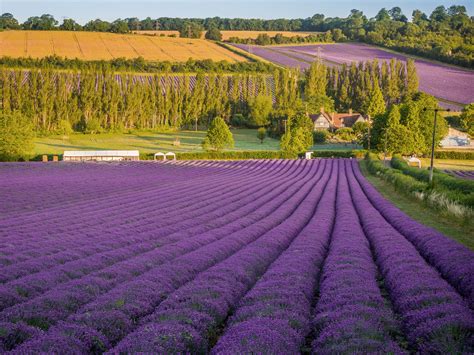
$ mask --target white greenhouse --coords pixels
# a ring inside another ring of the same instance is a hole
[[[63,161],[136,161],[140,160],[138,150],[104,150],[102,151],[65,151],[63,155]]]

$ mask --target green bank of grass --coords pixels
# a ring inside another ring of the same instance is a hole
[[[443,159],[435,159],[434,163],[434,167],[438,169],[447,170],[474,170],[474,160],[463,160]],[[421,158],[422,168],[428,168],[430,165],[430,158]]]
[[[474,250],[474,223],[461,223],[457,220],[441,215],[435,210],[425,205],[421,202],[413,197],[408,196],[400,193],[388,182],[372,175],[367,170],[365,161],[360,161],[360,166],[363,174],[382,195],[400,209],[412,218],[423,224],[436,229],[447,236],[461,243]]]
[[[164,132],[142,131],[144,132],[120,133],[88,134],[83,134],[79,133],[70,135],[66,137],[58,136],[39,137],[35,139],[34,155],[49,154],[61,154],[66,150],[138,150],[142,153],[155,153],[160,151],[185,152],[198,152],[203,151],[201,144],[206,134],[206,131],[182,131]],[[279,150],[279,140],[267,136],[262,144],[257,137],[257,129],[233,129],[232,132],[234,137],[235,145],[231,151],[275,151]],[[312,146],[312,150],[327,151],[348,151],[356,149],[362,149],[360,145],[339,143],[333,144],[320,144]],[[179,146],[174,145],[175,139],[179,139]]]
[[[166,132],[162,133],[148,131],[150,132],[135,132],[128,134],[107,133],[105,134],[75,134],[65,137],[60,136],[40,137],[36,138],[34,152],[36,154],[61,154],[66,150],[138,150],[143,153],[154,153],[159,151],[186,152],[197,152],[202,151],[201,143],[207,133],[204,131],[186,131]],[[279,150],[279,141],[275,139],[267,137],[262,145],[257,137],[257,130],[251,129],[240,129],[236,130],[232,130],[235,142],[235,146],[232,150],[242,151],[263,150]],[[175,139],[179,139],[179,146],[174,145]]]

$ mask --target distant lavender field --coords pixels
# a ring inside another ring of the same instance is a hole
[[[381,61],[389,61],[392,57],[405,61],[407,57],[401,54],[395,54],[369,45],[352,43],[334,44],[277,47],[265,48],[253,46],[250,47],[251,52],[263,58],[281,65],[305,68],[309,66],[308,62],[315,60],[319,47],[321,56],[329,65],[335,65],[346,63],[377,59]],[[424,60],[416,59],[416,65],[420,80],[420,90],[435,96],[440,99],[450,101],[461,105],[442,104],[447,107],[456,108],[474,101],[474,72],[472,71],[441,64],[437,64]],[[238,47],[247,51],[250,49],[248,45],[238,45]]]

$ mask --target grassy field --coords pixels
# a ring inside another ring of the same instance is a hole
[[[85,150],[122,149],[126,150],[133,149],[137,149],[144,153],[152,153],[160,151],[187,152],[202,151],[201,143],[205,136],[206,131],[182,131],[158,133],[156,132],[144,131],[146,132],[135,132],[128,134],[107,133],[105,134],[74,134],[67,137],[60,136],[36,137],[34,155],[43,154],[61,154],[65,150]],[[257,129],[233,129],[232,131],[234,138],[235,146],[232,150],[279,150],[279,140],[267,137],[262,144],[257,138]],[[312,150],[333,151],[340,151],[357,149],[361,149],[361,146],[353,144],[342,144],[320,144],[312,146]],[[178,146],[172,145],[178,137],[181,144]]]
[[[398,192],[390,183],[369,174],[365,166],[365,161],[361,161],[361,170],[366,177],[383,196],[412,218],[423,224],[436,229],[444,234],[474,250],[474,223],[460,223],[459,221],[442,215],[435,210],[425,205],[421,202],[413,197],[409,197]],[[474,161],[473,166],[474,169]]]
[[[234,37],[245,39],[251,38],[252,39],[256,39],[258,35],[262,34],[266,34],[273,38],[276,34],[281,34],[286,37],[290,37],[301,36],[306,37],[316,32],[302,32],[280,31],[221,31],[222,35],[222,40],[227,40]],[[159,36],[161,35],[168,36],[173,35],[179,37],[179,31],[137,31],[134,33]],[[205,32],[202,33],[202,39],[205,35]]]
[[[47,56],[56,55],[69,58],[77,58],[85,60],[108,60],[121,57],[130,58],[142,57],[147,60],[166,61],[186,61],[190,58],[198,60],[207,59],[218,60],[226,60],[232,62],[246,61],[245,58],[207,40],[134,35],[127,35],[107,33],[58,31],[5,31],[0,33],[0,56],[41,58]]]
[[[434,167],[439,169],[448,170],[474,170],[474,160],[459,160],[439,159],[435,159],[434,163]],[[421,158],[422,168],[426,168],[430,166],[430,158]]]
[[[35,142],[35,154],[62,154],[64,150],[102,150],[106,149],[115,150],[128,150],[137,149],[144,153],[155,153],[159,151],[187,152],[202,151],[201,143],[205,136],[206,131],[179,131],[177,132],[158,133],[156,132],[136,132],[129,134],[99,134],[95,135],[87,134],[73,134],[68,137],[54,136],[37,138]],[[266,138],[262,145],[257,137],[257,131],[250,129],[240,129],[238,130],[232,130],[235,142],[235,146],[233,150],[279,150],[279,141],[271,138]],[[181,141],[179,146],[172,145],[177,137]]]

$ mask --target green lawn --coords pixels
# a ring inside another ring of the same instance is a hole
[[[474,223],[465,222],[463,223],[458,220],[442,215],[435,210],[425,205],[420,201],[396,191],[394,187],[388,182],[379,178],[369,174],[365,166],[365,161],[361,161],[360,165],[362,172],[366,177],[383,196],[412,218],[428,226],[436,229],[444,234],[474,250]]]
[[[448,170],[474,170],[474,160],[460,160],[440,159],[435,159],[434,163],[434,167],[439,169]],[[428,168],[430,165],[430,158],[421,158],[422,168]]]
[[[145,131],[141,132],[135,132],[128,134],[107,133],[103,134],[73,134],[67,137],[59,136],[40,137],[36,138],[34,151],[35,155],[48,154],[61,154],[66,150],[138,150],[143,153],[154,153],[159,151],[188,152],[202,151],[201,143],[205,136],[206,131],[188,131],[162,132]],[[230,150],[245,151],[260,150],[271,151],[279,149],[279,140],[267,137],[262,145],[258,139],[256,129],[232,129],[235,143],[235,147]],[[339,143],[340,144],[321,144],[313,146],[312,150],[344,150],[361,149],[359,145]],[[177,146],[172,144],[178,137],[181,145]]]
[[[201,143],[205,136],[206,131],[181,131],[161,133],[153,132],[135,132],[128,134],[116,134],[112,133],[100,134],[74,134],[67,137],[58,136],[40,137],[35,140],[35,154],[61,154],[66,150],[132,150],[136,149],[144,153],[154,153],[160,151],[187,152],[198,151],[202,150]],[[235,144],[234,150],[279,150],[279,140],[266,137],[262,145],[257,137],[257,131],[252,129],[240,129],[238,130],[231,130],[234,136]],[[177,137],[181,141],[179,146],[172,145]]]

